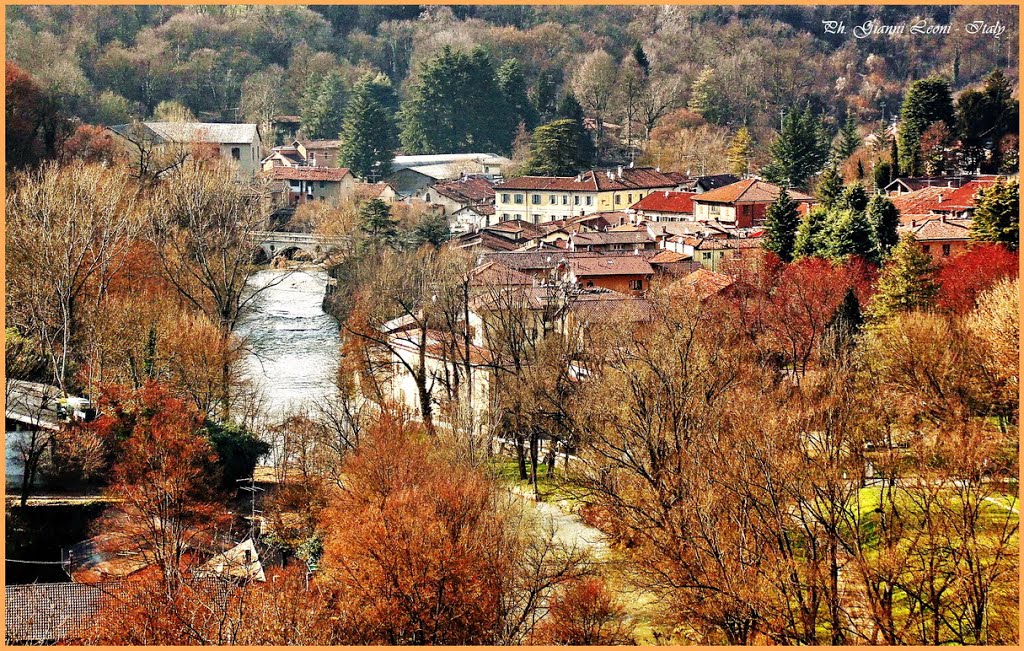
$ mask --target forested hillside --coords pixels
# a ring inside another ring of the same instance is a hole
[[[715,128],[749,126],[755,143],[766,143],[779,124],[780,111],[807,103],[837,126],[849,112],[861,125],[897,112],[909,82],[938,74],[950,81],[953,93],[978,84],[993,68],[1001,68],[1016,87],[1018,20],[1015,7],[902,6],[898,7],[466,6],[276,6],[133,6],[15,6],[7,13],[7,59],[32,76],[69,113],[91,124],[117,124],[133,119],[190,114],[202,120],[268,122],[273,115],[300,115],[307,124],[315,114],[333,113],[335,121],[318,126],[319,137],[337,137],[341,111],[357,80],[367,72],[382,72],[390,79],[404,107],[413,103],[429,81],[422,67],[446,46],[470,56],[489,74],[463,75],[451,82],[464,85],[468,112],[498,117],[476,143],[510,153],[519,123],[530,129],[559,115],[559,101],[571,91],[588,116],[638,129],[643,139],[677,109],[690,108],[709,124],[712,140]],[[871,20],[883,25],[911,24],[952,25],[950,33],[852,36],[852,28]],[[403,149],[431,154],[432,145],[404,128]],[[1000,35],[967,33],[965,26],[975,20],[1006,27]],[[846,34],[826,34],[822,21],[844,21]]]

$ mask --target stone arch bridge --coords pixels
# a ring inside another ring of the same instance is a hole
[[[351,242],[346,238],[328,238],[314,234],[271,231],[258,231],[253,234],[253,239],[267,260],[280,256],[291,259],[297,252],[302,252],[311,259],[318,260],[330,253],[339,250],[346,250]]]

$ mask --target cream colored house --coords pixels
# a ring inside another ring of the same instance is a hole
[[[625,210],[644,197],[655,191],[677,190],[681,178],[653,168],[619,168],[615,170],[592,170],[575,177],[550,177],[526,176],[513,179],[495,186],[496,217],[498,221],[519,219],[535,223],[564,220],[592,213]]]

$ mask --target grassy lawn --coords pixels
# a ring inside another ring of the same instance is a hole
[[[579,499],[580,490],[568,482],[561,466],[557,465],[553,474],[549,475],[547,466],[542,464],[538,466],[537,487],[542,501],[555,502],[562,502],[561,507],[574,512],[584,503]],[[532,484],[529,479],[521,481],[519,472],[518,461],[514,458],[495,456],[487,464],[499,482],[508,485],[518,486],[524,489],[531,490]],[[528,462],[527,471],[531,468]]]

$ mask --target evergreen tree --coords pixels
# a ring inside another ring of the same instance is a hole
[[[910,176],[921,175],[922,163],[920,156],[920,139],[925,130],[936,121],[941,121],[952,127],[954,123],[954,112],[952,98],[948,82],[941,78],[934,77],[913,82],[907,93],[901,109],[898,137],[898,160],[901,173]]]
[[[840,208],[830,214],[830,223],[823,252],[825,256],[838,261],[852,255],[869,260],[875,259],[875,251],[871,227],[864,212],[845,208]]]
[[[884,260],[898,241],[899,212],[891,201],[885,195],[873,195],[869,201],[865,212],[872,231],[872,238],[876,254],[875,262],[880,262]]]
[[[818,199],[821,205],[828,209],[832,208],[838,200],[844,190],[842,178],[835,166],[829,166],[819,177],[816,193]]]
[[[891,182],[901,176],[904,172],[901,167],[899,157],[899,152],[897,140],[889,137],[889,162],[891,166],[891,176],[889,182]]]
[[[840,196],[835,202],[835,206],[841,209],[847,209],[856,212],[861,212],[865,211],[868,203],[868,196],[863,187],[858,184],[854,184],[844,188]]]
[[[844,299],[834,312],[826,326],[826,351],[832,355],[834,359],[841,359],[853,350],[857,335],[860,333],[864,321],[859,301],[853,288],[849,287],[846,292]]]
[[[596,157],[596,149],[592,138],[584,123],[584,112],[582,106],[570,91],[562,100],[558,109],[558,117],[573,120],[576,132],[576,158],[581,168],[587,168],[593,165]]]
[[[631,54],[636,62],[642,70],[645,77],[649,76],[650,72],[650,62],[639,40],[634,46]]]
[[[814,116],[809,103],[803,111],[792,111],[783,119],[783,128],[771,145],[772,160],[764,170],[764,175],[769,181],[791,187],[805,188],[809,179],[820,171],[828,158],[830,139],[819,117]]]
[[[864,181],[866,174],[863,162],[864,161],[858,158],[856,168],[856,179],[859,181]]]
[[[801,220],[798,210],[798,205],[784,189],[778,197],[768,208],[766,212],[764,226],[765,230],[764,239],[764,248],[775,253],[781,259],[786,262],[791,262],[794,257],[794,250],[798,228]]]
[[[502,118],[502,98],[489,57],[484,51],[478,48],[468,54],[445,45],[436,55],[422,65],[411,90],[400,111],[401,142],[405,151],[412,154],[453,153],[471,151],[489,151],[508,152],[514,133],[507,130],[508,121]]]
[[[340,135],[339,166],[347,167],[358,177],[375,181],[388,175],[397,145],[397,128],[393,111],[383,102],[395,96],[388,77],[382,74],[367,74],[357,82],[346,110]]]
[[[538,123],[544,123],[555,119],[558,111],[557,92],[557,86],[551,72],[546,72],[539,75],[536,85],[531,89],[530,96],[531,102],[538,112]]]
[[[577,140],[578,136],[575,122],[569,119],[561,119],[539,127],[533,133],[530,150],[530,156],[523,170],[523,174],[549,176],[572,176],[578,173],[582,166],[577,157]]]
[[[729,171],[737,176],[744,177],[749,174],[750,161],[752,157],[752,147],[753,143],[751,135],[748,128],[745,126],[739,129],[733,138],[727,152]]]
[[[525,124],[526,129],[531,130],[538,125],[538,113],[528,96],[527,86],[518,59],[512,58],[505,61],[497,72],[497,82],[502,98],[505,127],[512,134],[508,138],[510,143],[514,134],[520,123]]]
[[[423,218],[413,231],[413,238],[416,245],[430,244],[436,247],[440,247],[446,242],[451,239],[452,234],[448,217],[439,212],[432,212]]]
[[[321,78],[311,75],[307,81],[302,101],[301,123],[303,132],[308,139],[333,139],[338,137],[344,119],[345,101],[341,78],[336,72],[330,72]]]
[[[980,189],[976,199],[976,206],[970,230],[970,238],[975,241],[1003,243],[1010,251],[1017,251],[1019,244],[1019,184],[1017,180],[1008,181],[999,178],[996,183]]]
[[[391,216],[391,210],[387,203],[379,199],[374,199],[363,204],[359,209],[360,229],[367,237],[366,244],[372,246],[384,245],[393,247],[397,245],[399,238],[398,221]]]
[[[939,288],[935,280],[936,269],[930,256],[924,252],[911,233],[903,233],[881,272],[876,286],[877,290],[868,311],[874,320],[883,320],[898,312],[929,307]]]
[[[887,161],[879,161],[875,166],[873,173],[873,182],[876,190],[881,191],[893,180],[892,169],[892,165]]]
[[[692,85],[688,108],[698,114],[712,124],[723,124],[727,118],[727,109],[719,87],[720,82],[716,77],[715,69],[707,65]]]
[[[798,228],[794,245],[794,258],[812,257],[822,255],[825,237],[827,234],[828,212],[823,206],[815,206],[801,220]]]
[[[860,147],[861,139],[857,131],[856,124],[851,112],[847,112],[847,117],[840,131],[836,149],[836,156],[839,161],[846,161]]]

